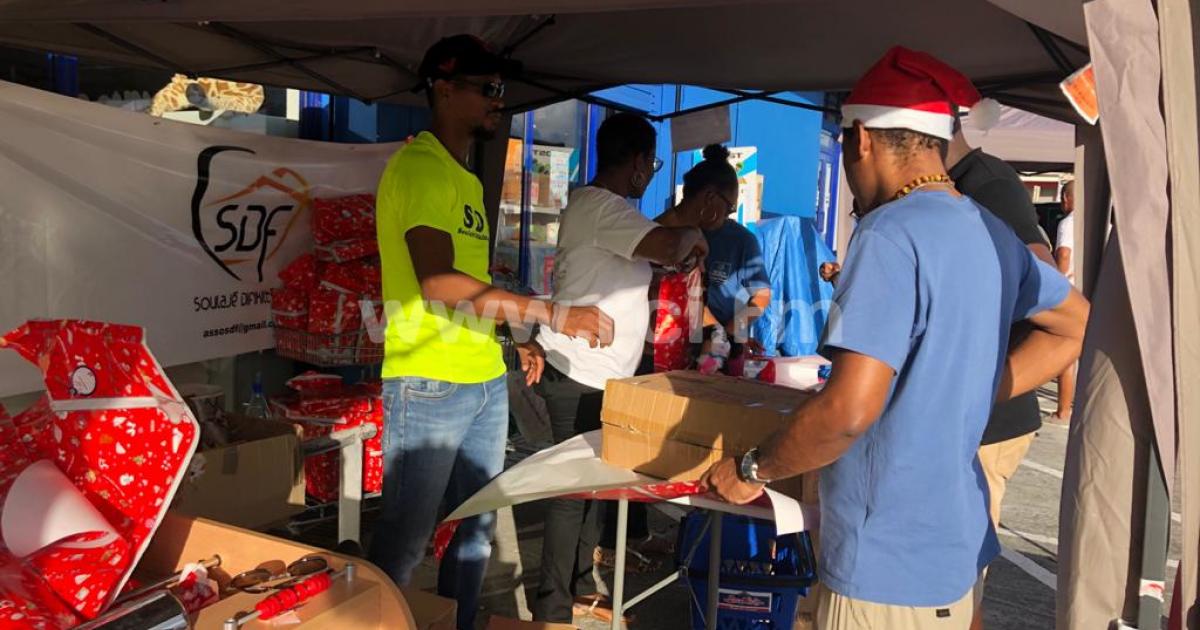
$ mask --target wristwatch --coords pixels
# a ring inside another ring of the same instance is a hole
[[[748,451],[741,457],[739,465],[739,477],[744,481],[753,483],[766,484],[771,481],[758,476],[760,450],[756,447]]]

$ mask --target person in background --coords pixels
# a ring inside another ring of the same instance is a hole
[[[968,144],[964,134],[961,119],[956,116],[954,136],[950,144],[946,162],[957,189],[1009,225],[1038,259],[1053,266],[1050,247],[1038,223],[1038,217],[1030,195],[1016,171],[1004,161]],[[1003,496],[1008,482],[1024,458],[1041,426],[1041,415],[1036,392],[1029,392],[1012,400],[998,403],[993,409],[982,439],[980,458],[990,491],[990,515],[994,525],[999,526]],[[1031,329],[1028,323],[1018,323],[1011,334],[1013,342],[1019,342]]]
[[[771,292],[757,239],[748,230],[728,217],[736,209],[738,197],[738,180],[736,172],[728,160],[729,150],[720,145],[708,145],[703,151],[703,159],[684,175],[683,196],[680,203],[655,219],[660,225],[671,227],[699,227],[704,232],[710,250],[703,263],[708,277],[704,315],[705,334],[704,345],[709,347],[713,328],[720,326],[735,343],[733,358],[740,349],[739,340],[746,340],[749,326],[769,304]],[[629,505],[628,528],[630,561],[626,566],[633,572],[648,572],[661,565],[649,554],[670,554],[675,549],[672,542],[654,534],[649,527],[646,504],[634,502]],[[603,534],[594,556],[595,563],[611,567],[615,561],[616,519],[615,503],[606,510]],[[647,351],[635,374],[655,373],[651,343],[646,343]],[[651,283],[650,300],[657,300],[657,280],[665,271],[655,266],[656,281]],[[650,328],[654,327],[654,312],[650,312]]]
[[[771,290],[760,246],[756,238],[748,229],[728,216],[736,211],[738,200],[738,178],[734,167],[728,162],[729,150],[719,145],[710,145],[703,150],[704,159],[684,175],[683,196],[685,205],[691,199],[698,199],[708,213],[700,218],[711,251],[705,261],[706,285],[704,323],[706,329],[704,354],[712,348],[714,339],[726,338],[733,343],[728,359],[737,358],[744,346],[756,353],[763,350],[749,335],[751,324],[764,313],[771,301]]]
[[[467,167],[473,142],[493,137],[501,120],[505,75],[516,70],[514,63],[493,53],[484,42],[468,34],[442,39],[428,50],[419,70],[433,114],[431,131],[421,133],[392,156],[380,180],[377,198],[377,228],[387,324],[382,372],[385,420],[383,504],[368,557],[399,585],[406,585],[423,557],[443,505],[453,510],[501,472],[508,425],[506,369],[494,329],[499,319],[518,326],[537,322],[585,344],[606,345],[612,338],[613,321],[596,306],[568,306],[537,301],[491,287],[488,274],[490,231],[483,205],[481,183]],[[438,594],[458,601],[457,627],[473,630],[478,601],[493,536],[494,512],[462,521],[439,567]],[[542,356],[535,345],[525,344],[518,349],[529,381],[537,381],[543,368]]]
[[[562,215],[554,272],[554,301],[598,306],[616,321],[612,345],[599,348],[545,327],[536,336],[548,364],[535,390],[545,399],[556,444],[581,433],[600,428],[600,411],[606,381],[633,376],[641,359],[648,326],[650,264],[676,265],[686,260],[703,258],[708,249],[701,231],[695,226],[670,227],[651,221],[626,199],[639,199],[662,164],[656,155],[656,131],[644,117],[622,112],[605,119],[596,136],[597,174],[590,185],[574,190]],[[535,621],[571,623],[576,604],[585,610],[597,610],[603,603],[592,578],[593,558],[602,526],[600,502],[558,499],[548,501],[540,580],[532,610]]]
[[[949,175],[955,181],[955,187],[1008,225],[1039,260],[1053,266],[1053,258],[1030,195],[1016,171],[1004,161],[968,144],[964,134],[962,121],[956,110],[953,138],[950,142],[946,160]],[[1003,499],[1009,479],[1014,475],[1029,450],[1041,425],[1041,413],[1035,390],[1009,400],[998,402],[993,409],[981,441],[979,457],[989,489],[989,514],[995,527],[999,527]],[[1018,343],[1030,330],[1030,324],[1018,321],[1011,334],[1011,343]],[[978,608],[972,629],[982,629],[982,609]],[[961,80],[970,83],[964,75]],[[979,100],[977,93],[971,98]]]
[[[1057,267],[1070,281],[1074,283],[1074,212],[1075,208],[1074,181],[1066,181],[1062,188],[1061,203],[1064,216],[1058,223],[1056,245],[1054,255]],[[1060,424],[1069,423],[1072,411],[1076,385],[1076,368],[1072,363],[1058,378],[1058,402],[1056,411],[1050,421]]]
[[[968,100],[973,89],[952,69],[928,54],[894,47],[860,79],[843,106],[844,164],[849,186],[865,213],[849,246],[820,351],[832,360],[832,373],[823,390],[803,403],[787,426],[745,454],[717,462],[701,480],[716,496],[739,505],[758,498],[768,481],[820,469],[821,547],[817,626],[820,630],[967,630],[972,622],[981,573],[999,551],[977,452],[993,403],[1033,390],[1079,356],[1089,306],[1055,269],[1037,259],[1008,225],[956,190],[944,167],[947,144],[953,136],[953,105]],[[1013,322],[1028,319],[1035,328],[1012,348],[1007,341]]]

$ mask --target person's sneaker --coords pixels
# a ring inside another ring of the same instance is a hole
[[[580,596],[575,598],[572,611],[574,616],[591,617],[606,623],[611,623],[613,618],[612,602],[608,597],[601,594],[594,594],[590,595]],[[632,622],[635,618],[632,614],[628,613],[622,615],[622,623],[626,625]]]
[[[662,567],[662,561],[650,558],[634,549],[627,547],[626,572],[632,574],[641,574],[654,572]],[[594,550],[593,557],[594,564],[608,568],[615,568],[616,562],[616,555],[615,550],[597,546]]]

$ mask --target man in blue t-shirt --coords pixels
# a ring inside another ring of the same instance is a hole
[[[976,454],[993,402],[1024,393],[1052,378],[1079,355],[1089,305],[1056,270],[1036,259],[1006,223],[955,190],[942,162],[953,127],[952,107],[973,105],[953,70],[926,54],[895,47],[862,78],[843,106],[845,168],[851,189],[864,211],[842,271],[820,351],[834,362],[827,386],[798,410],[791,424],[743,456],[718,462],[703,481],[721,498],[741,504],[759,496],[765,482],[821,468],[821,583],[816,625],[820,630],[907,629],[967,630],[977,603],[979,576],[1000,549],[988,512],[987,487]],[[1012,322],[1028,320],[1034,331],[1009,350]]]

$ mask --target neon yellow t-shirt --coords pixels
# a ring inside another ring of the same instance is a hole
[[[458,163],[432,133],[423,132],[390,159],[379,183],[377,198],[377,233],[382,264],[383,295],[387,322],[382,378],[412,376],[464,384],[485,382],[506,372],[493,321],[458,312],[453,305],[430,304],[423,300],[404,234],[420,225],[450,234],[454,250],[454,269],[488,284],[490,229],[484,213],[481,182]]]

